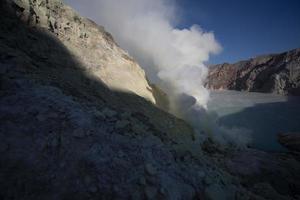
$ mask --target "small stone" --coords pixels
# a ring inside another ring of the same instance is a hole
[[[184,156],[183,157],[183,161],[185,162],[189,162],[191,159],[190,155],[186,155]]]
[[[48,176],[52,179],[56,179],[57,178],[57,174],[55,173],[53,173]]]
[[[95,111],[94,112],[95,116],[101,119],[105,119],[105,114],[97,110]]]
[[[120,189],[118,189],[120,188],[116,185],[113,186],[113,191],[114,193],[118,193]]]
[[[148,127],[143,125],[144,124],[138,123],[134,123],[136,124],[132,124],[132,128],[133,132],[137,133],[138,134],[147,134],[148,132],[147,133]]]
[[[38,121],[42,122],[46,120],[48,118],[44,115],[41,114],[37,115],[36,119],[37,118],[38,119]]]
[[[139,180],[139,184],[142,185],[146,185],[146,179],[143,177],[142,176]]]
[[[150,199],[155,199],[155,198],[157,194],[157,188],[152,186],[147,186],[145,189],[145,194],[147,199],[152,200]]]
[[[3,142],[0,146],[0,153],[7,151],[8,147],[8,144],[4,143]]]
[[[125,153],[124,152],[120,150],[119,152],[118,150],[118,157],[121,158],[125,157]]]
[[[89,185],[93,182],[92,181],[91,177],[87,175],[87,176],[84,177],[84,181],[85,185]]]
[[[112,110],[108,108],[104,108],[102,111],[103,114],[107,117],[111,118],[115,116],[117,114],[116,111]]]
[[[55,27],[56,26],[56,22],[55,18],[51,17],[49,17],[49,22],[52,27]]]
[[[53,112],[52,112],[48,114],[48,117],[51,118],[57,118],[58,116],[58,114]]]
[[[129,125],[131,123],[127,120],[120,120],[118,121],[117,121],[116,125],[115,125],[117,129],[122,129]]]
[[[148,176],[147,179],[147,183],[150,185],[156,185],[158,181],[156,177],[154,176]]]
[[[155,168],[150,164],[146,164],[145,166],[145,170],[148,175],[155,175],[157,172]]]
[[[207,185],[211,185],[213,183],[213,179],[211,177],[207,176],[205,176],[204,181],[205,184]]]
[[[36,15],[30,15],[29,18],[29,26],[35,26],[36,24],[37,19],[35,18],[37,18]]]
[[[165,195],[167,193],[166,188],[165,190],[162,186],[159,190],[159,193]]]
[[[57,148],[59,146],[59,142],[58,138],[54,137],[56,138],[53,138],[50,142],[50,146],[53,148]]]
[[[138,200],[142,199],[142,196],[140,191],[136,191],[131,195],[131,199],[134,200]]]
[[[206,174],[204,173],[206,172],[200,171],[199,170],[198,175],[200,178],[205,178]]]
[[[88,130],[90,131],[87,131],[86,135],[87,133],[87,136],[91,136],[94,135],[94,131],[92,130]]]
[[[65,162],[61,162],[59,166],[61,167],[59,168],[63,168],[67,165],[66,164]]]
[[[216,184],[214,184],[205,189],[205,193],[206,199],[211,200],[223,200],[227,199],[227,195],[225,191],[218,185]]]
[[[125,112],[121,114],[121,117],[127,119],[129,119],[131,117],[131,113],[129,112]]]
[[[85,132],[81,129],[75,129],[77,130],[73,131],[73,136],[77,138],[81,138],[85,137]]]
[[[92,193],[96,193],[98,189],[96,186],[93,185],[89,187],[89,191]]]

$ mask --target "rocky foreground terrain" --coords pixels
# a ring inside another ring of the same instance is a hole
[[[134,60],[115,43],[111,35],[90,20],[83,18],[59,0],[1,0],[0,5],[0,121],[0,199],[146,199],[206,199],[211,200],[230,199],[300,199],[300,167],[298,154],[282,153],[268,153],[252,149],[237,150],[233,147],[224,147],[217,144],[203,134],[195,131],[185,122],[158,108],[164,98],[161,92],[157,92],[147,81],[144,72]]]
[[[273,93],[285,95],[300,95],[300,49],[296,49],[284,53],[262,56],[239,62],[232,64],[227,63],[216,65],[210,67],[209,75],[205,86],[210,89],[225,89],[243,91],[258,92]]]

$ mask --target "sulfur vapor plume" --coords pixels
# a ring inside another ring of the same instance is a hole
[[[168,95],[171,101],[171,112],[180,116],[180,109],[179,102],[186,96],[192,97],[195,101],[188,107],[191,109],[195,106],[200,106],[205,108],[209,97],[209,92],[204,88],[203,83],[207,75],[207,69],[203,62],[208,60],[211,53],[218,53],[221,49],[212,32],[206,32],[198,25],[194,25],[189,28],[180,29],[175,27],[180,20],[177,14],[179,10],[174,0],[89,0],[89,2],[77,0],[67,0],[75,7],[83,13],[105,27],[110,32],[111,32],[119,44],[131,54],[141,65],[145,70],[147,75],[151,82],[160,86]]]
[[[106,30],[113,34],[114,37],[120,46],[128,51],[139,63],[144,69],[151,82],[156,84],[166,92],[170,100],[170,112],[188,121],[200,132],[204,131],[213,138],[219,141],[223,141],[233,143],[239,134],[231,134],[234,132],[241,132],[217,126],[216,119],[218,118],[208,113],[206,109],[209,98],[209,92],[204,86],[204,82],[207,76],[208,70],[204,63],[208,60],[210,55],[218,53],[222,48],[215,38],[213,32],[206,32],[198,25],[192,25],[191,27],[181,29],[177,26],[180,21],[180,10],[176,5],[176,0],[91,0],[87,1],[77,0],[65,0],[69,3],[83,14],[104,26]],[[236,142],[243,144],[247,142]]]

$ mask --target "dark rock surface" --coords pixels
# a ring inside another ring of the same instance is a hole
[[[216,90],[223,89],[256,92],[275,93],[285,95],[300,95],[300,49],[296,49],[284,53],[271,55],[261,56],[232,64],[227,63],[211,66],[206,84],[207,88]]]
[[[262,196],[268,199],[290,199],[285,195],[289,194],[293,194],[294,198],[299,198],[299,194],[300,186],[298,180],[300,176],[299,172],[300,164],[296,158],[292,156],[285,154],[273,154],[271,155],[268,153],[256,150],[246,150],[248,151],[237,152],[233,153],[230,157],[226,159],[225,164],[230,173],[239,176],[242,184],[247,186],[254,193]],[[262,181],[267,180],[269,181]]]
[[[58,36],[49,25],[52,14],[58,12],[57,5],[64,6],[59,0],[50,1],[46,0],[9,0],[0,2],[0,121],[0,199],[137,199],[208,199],[212,200],[227,199],[296,199],[299,194],[297,178],[289,178],[296,183],[289,185],[288,181],[279,177],[276,181],[283,181],[287,188],[284,193],[280,193],[281,189],[271,184],[274,180],[271,176],[264,176],[256,181],[255,191],[250,183],[253,173],[244,179],[240,173],[232,173],[240,170],[239,157],[245,158],[243,151],[238,153],[234,150],[206,152],[201,148],[205,137],[201,137],[185,122],[159,109],[151,102],[134,93],[115,90],[108,86],[110,82],[101,81],[98,76],[93,76],[95,72],[90,61],[83,62],[81,48],[77,49],[72,45],[75,39],[72,31],[67,31]],[[297,173],[299,168],[288,168],[278,157],[268,153],[262,153],[267,159],[265,165],[273,166],[273,159],[282,166],[283,174]],[[105,47],[111,39],[108,34],[105,42],[96,45],[108,55],[121,56],[125,54],[113,54],[123,50],[117,49],[115,53]],[[68,7],[65,20],[87,20],[72,14],[72,10]],[[295,159],[287,157],[285,163],[293,163]],[[42,12],[47,14],[43,15],[33,14]],[[297,162],[288,166],[298,166]],[[93,33],[102,35],[103,31]],[[82,53],[89,56],[89,51]],[[97,39],[97,35],[89,35]],[[118,75],[122,76],[122,69]],[[230,159],[233,163],[228,165]],[[106,59],[100,59],[103,63]]]
[[[281,144],[291,151],[300,152],[300,133],[280,133],[278,136],[278,140],[280,144]]]

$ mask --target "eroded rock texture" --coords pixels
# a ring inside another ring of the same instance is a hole
[[[299,171],[298,162],[292,157],[287,157],[283,162],[290,163],[279,168],[285,172],[277,180],[283,181],[283,185],[287,187],[284,192],[273,185],[274,179],[265,176],[255,179],[256,188],[260,193],[253,189],[252,175],[243,179],[243,173],[236,173],[247,164],[250,172],[257,171],[257,166],[249,164],[240,157],[245,158],[246,152],[227,151],[205,152],[203,146],[204,135],[196,133],[189,125],[155,106],[151,90],[147,90],[148,85],[144,73],[132,59],[114,43],[112,37],[101,28],[90,21],[79,16],[70,8],[63,5],[61,1],[37,0],[0,1],[0,122],[0,199],[142,199],[207,199],[211,200],[228,199],[297,199],[300,178],[295,175],[291,182],[282,178]],[[273,160],[281,163],[277,155],[263,163],[264,169],[273,170]],[[164,94],[158,90],[156,96],[165,99]],[[268,158],[272,156],[266,153],[259,153]],[[262,159],[249,157],[254,161]]]
[[[46,30],[57,38],[81,65],[87,74],[99,79],[110,88],[116,90],[130,92],[134,93],[146,98],[154,103],[155,101],[151,91],[151,87],[146,80],[145,73],[133,58],[132,58],[116,44],[113,38],[109,33],[105,31],[103,27],[98,25],[92,21],[82,17],[76,13],[73,9],[68,6],[64,5],[61,1],[57,0],[46,1],[40,0],[35,1],[27,0],[15,0],[15,5],[14,6],[20,19],[26,24],[33,28],[40,28]],[[48,57],[47,52],[43,52],[43,56]]]
[[[232,64],[226,63],[210,67],[209,75],[206,84],[207,88],[212,89],[224,89],[244,91],[274,93],[285,95],[300,95],[300,49],[296,49],[284,53],[272,55],[262,56]]]

